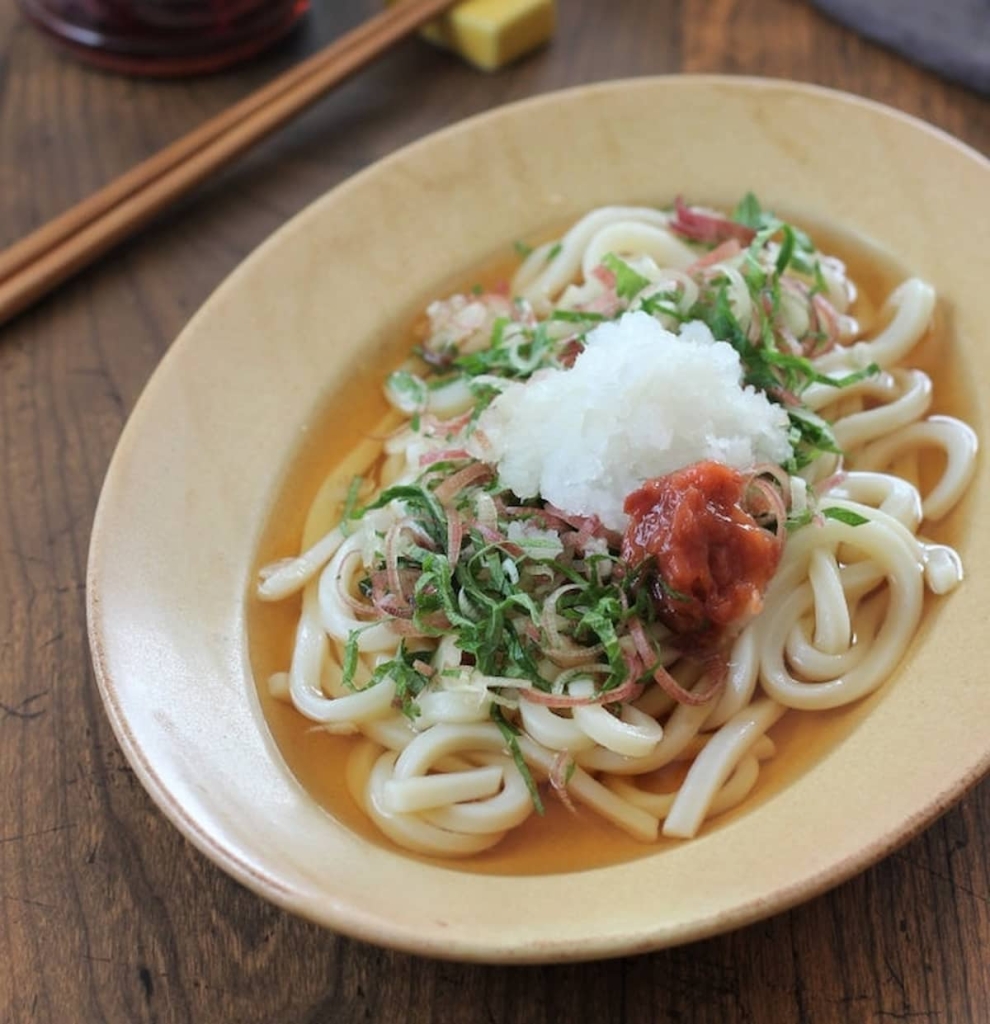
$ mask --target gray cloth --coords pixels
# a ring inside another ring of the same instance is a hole
[[[976,91],[990,95],[990,0],[811,0],[821,10],[863,35],[895,50],[912,60]]]

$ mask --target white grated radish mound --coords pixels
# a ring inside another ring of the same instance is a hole
[[[629,312],[614,322],[602,324],[588,334],[585,348],[569,370],[543,370],[525,383],[510,383],[482,415],[471,443],[473,455],[497,466],[500,483],[522,499],[537,495],[572,514],[595,515],[608,527],[619,531],[625,527],[624,498],[645,481],[701,460],[715,460],[743,470],[764,461],[780,463],[791,457],[787,413],[751,387],[743,388],[740,359],[730,344],[716,340],[702,322],[687,323],[676,336],[644,312]]]

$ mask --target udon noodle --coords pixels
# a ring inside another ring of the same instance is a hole
[[[922,615],[924,590],[944,595],[963,580],[958,555],[921,532],[959,502],[973,472],[977,440],[964,422],[930,412],[933,384],[910,360],[932,321],[936,298],[930,285],[911,277],[891,292],[881,316],[863,330],[854,318],[855,287],[842,264],[747,196],[730,216],[679,202],[670,210],[613,206],[591,211],[561,237],[529,251],[506,289],[451,296],[429,306],[417,355],[386,381],[386,395],[401,417],[375,479],[354,479],[335,526],[300,554],[263,569],[257,593],[268,602],[303,593],[290,666],[270,680],[271,691],[324,730],[362,734],[345,767],[349,791],[384,835],[409,851],[462,857],[490,848],[552,798],[584,807],[638,839],[691,838],[710,818],[744,802],[776,748],[768,733],[786,711],[818,711],[856,702],[883,684],[903,657]],[[643,780],[674,762],[686,766],[681,785],[665,793]]]

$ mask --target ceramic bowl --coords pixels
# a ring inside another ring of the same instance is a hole
[[[752,801],[686,844],[667,844],[601,868],[504,874],[410,857],[324,810],[290,771],[272,735],[256,682],[251,593],[275,508],[288,509],[286,530],[297,529],[308,499],[300,462],[341,450],[368,430],[365,395],[374,393],[416,311],[487,260],[602,203],[670,203],[676,195],[728,207],[750,188],[779,213],[844,233],[932,282],[939,292],[944,365],[936,382],[942,407],[957,410],[984,436],[983,395],[990,393],[990,291],[985,284],[990,163],[939,131],[871,102],[804,85],[737,78],[672,77],[600,84],[536,98],[479,116],[411,145],[344,183],[297,216],[250,256],[210,298],[166,355],[133,412],[109,469],[93,531],[88,593],[91,648],[105,706],[125,754],[158,806],[194,845],[240,882],[284,908],[363,940],[437,957],[509,962],[583,959],[656,949],[736,927],[805,900],[868,866],[930,822],[988,769],[990,554],[990,478],[982,461],[967,498],[943,529],[961,552],[969,577],[957,592],[929,604],[921,630],[896,675],[873,698],[802,731],[777,774],[770,773]]]

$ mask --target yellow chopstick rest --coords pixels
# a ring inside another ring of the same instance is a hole
[[[432,43],[453,51],[481,70],[493,71],[524,55],[550,39],[555,27],[555,0],[464,0],[441,17],[425,26],[420,35]]]

